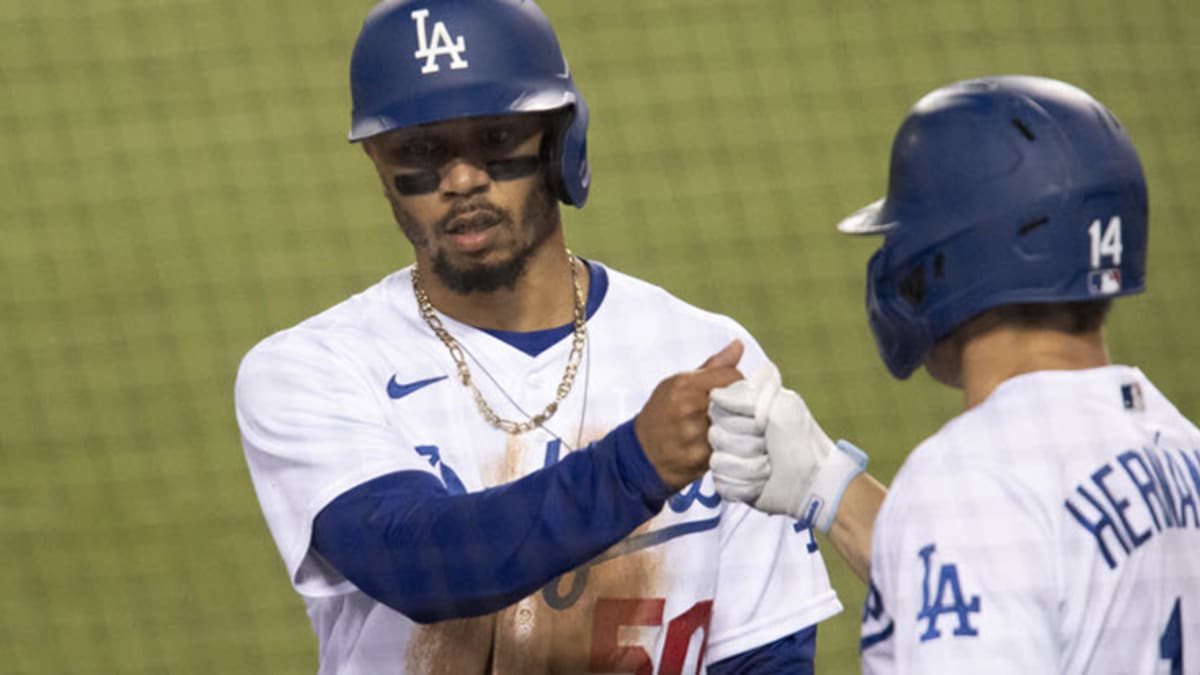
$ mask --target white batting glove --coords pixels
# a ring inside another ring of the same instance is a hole
[[[709,414],[712,421],[708,434],[709,442],[713,449],[710,461],[715,487],[722,498],[754,504],[761,494],[771,474],[765,435],[766,422],[769,405],[781,386],[780,374],[773,365],[769,364],[751,379],[740,380],[725,388],[730,396],[742,401],[749,410],[749,415],[732,411],[714,402],[710,403]]]
[[[711,396],[709,440],[714,452],[710,463],[718,492],[723,498],[746,502],[767,513],[788,515],[827,533],[831,527],[841,496],[851,479],[866,468],[867,456],[845,440],[836,444],[823,432],[800,396],[794,391],[782,388],[777,369],[769,365],[769,372],[713,391]]]

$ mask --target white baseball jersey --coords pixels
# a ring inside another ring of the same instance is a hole
[[[425,471],[441,477],[438,467],[450,467],[469,493],[505,483],[539,469],[634,417],[663,377],[694,368],[737,337],[747,345],[741,372],[755,372],[766,360],[758,344],[733,320],[697,309],[648,284],[591,263],[593,281],[607,273],[608,292],[588,322],[586,348],[574,387],[544,428],[511,437],[487,424],[459,379],[449,352],[419,316],[408,269],[396,272],[364,292],[259,344],[244,358],[237,385],[237,410],[248,464],[263,511],[296,590],[303,596],[319,645],[321,674],[456,673],[617,672],[696,673],[701,666],[781,639],[841,610],[809,531],[797,529],[791,519],[763,515],[743,505],[720,502],[709,475],[670,499],[662,511],[611,550],[504,610],[486,616],[421,625],[365,595],[309,548],[314,517],[339,494],[368,480],[396,471]],[[444,316],[440,319],[466,352],[474,381],[500,417],[521,421],[553,400],[571,346],[570,335],[534,357],[487,333]]]
[[[1044,371],[1015,377],[1001,384],[983,403],[952,420],[911,454],[896,477],[874,526],[870,587],[863,617],[862,658],[865,673],[1163,674],[1200,673],[1200,432],[1134,367],[1112,366],[1080,371]]]

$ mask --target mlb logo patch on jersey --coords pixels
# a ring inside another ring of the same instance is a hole
[[[1121,291],[1121,274],[1119,269],[1111,268],[1106,269],[1096,270],[1089,273],[1088,280],[1088,286],[1089,292],[1093,295],[1111,295]]]
[[[1125,410],[1145,411],[1145,404],[1142,391],[1140,385],[1135,382],[1133,383],[1125,384],[1121,386],[1121,393]]]

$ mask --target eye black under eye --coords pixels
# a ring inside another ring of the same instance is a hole
[[[398,193],[405,196],[413,196],[433,193],[437,190],[440,179],[439,175],[434,171],[420,171],[412,173],[398,174],[393,177],[393,183]]]

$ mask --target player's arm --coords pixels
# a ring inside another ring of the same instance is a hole
[[[376,478],[345,492],[325,507],[314,520],[312,544],[317,552],[366,594],[421,623],[472,616],[499,610],[600,553],[658,512],[671,491],[653,471],[629,421],[586,449],[568,454],[559,462],[507,484],[477,492],[453,494],[435,475],[419,471],[402,471]]]
[[[867,584],[870,576],[870,549],[875,521],[886,494],[886,488],[876,479],[864,471],[854,476],[847,485],[840,499],[831,525],[827,533],[835,548],[859,579]]]
[[[740,343],[720,352],[699,370],[674,376],[661,383],[639,415],[584,450],[571,453],[559,462],[513,482],[479,492],[454,494],[433,475],[416,471],[397,472],[369,481],[335,498],[315,519],[312,545],[316,551],[366,594],[421,623],[484,614],[503,608],[604,551],[660,511],[667,497],[705,473],[710,451],[706,440],[708,391],[740,377],[734,366],[741,354]]]
[[[870,548],[873,526],[887,489],[866,472],[867,455],[847,441],[833,442],[822,430],[797,392],[781,388],[779,373],[772,365],[750,380],[743,380],[713,392],[710,413],[713,423],[708,436],[714,450],[712,466],[716,487],[723,498],[746,502],[767,513],[787,515],[806,522],[829,536],[835,547],[862,581],[869,582]]]

